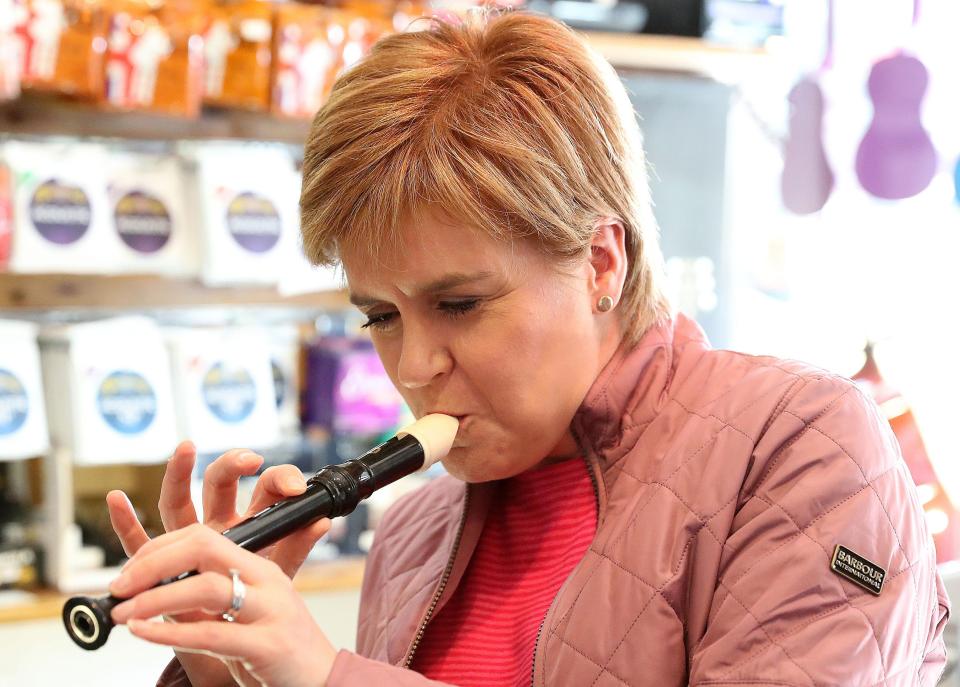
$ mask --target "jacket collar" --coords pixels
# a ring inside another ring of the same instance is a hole
[[[622,438],[626,430],[647,425],[657,416],[666,400],[668,390],[675,366],[677,348],[690,343],[705,348],[709,347],[705,334],[696,322],[679,313],[674,318],[651,327],[632,348],[622,344],[601,371],[586,395],[572,422],[572,430],[586,452],[600,458],[602,467],[606,467],[603,458]]]

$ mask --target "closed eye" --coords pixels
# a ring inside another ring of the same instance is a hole
[[[451,318],[457,318],[463,316],[476,309],[479,304],[479,299],[472,299],[463,301],[442,301],[437,304],[437,310],[444,315]],[[369,315],[367,321],[361,325],[362,328],[381,329],[387,328],[395,319],[398,315],[396,311]]]
[[[361,325],[361,328],[367,329],[365,328],[379,329],[386,327],[389,323],[398,313],[392,312],[373,315],[369,315],[367,321]]]
[[[439,308],[448,315],[452,317],[456,317],[464,315],[477,307],[479,300],[474,298],[473,300],[460,301],[442,302],[438,304]]]

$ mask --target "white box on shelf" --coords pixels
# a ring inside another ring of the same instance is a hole
[[[39,143],[9,142],[0,147],[0,156],[11,170],[13,189],[13,225],[12,248],[9,264],[11,271],[31,273],[79,273],[102,272],[117,259],[117,245],[111,235],[104,172],[106,156],[102,146],[84,143]]]
[[[171,357],[180,438],[194,441],[200,454],[215,453],[238,447],[261,449],[276,445],[279,440],[279,425],[267,335],[259,328],[192,329],[172,328],[166,332]]]
[[[108,268],[114,271],[136,273],[157,273],[180,277],[200,275],[200,245],[199,228],[187,212],[183,167],[178,158],[172,155],[152,155],[123,151],[113,151],[109,156],[106,176],[112,234],[117,244],[118,261]]]
[[[36,326],[31,323],[0,319],[0,382],[0,460],[16,460],[42,455],[49,449],[49,438],[44,400]]]
[[[52,441],[79,465],[161,462],[171,455],[177,438],[168,354],[159,327],[147,317],[124,317],[80,324],[61,326],[41,332],[41,352],[46,400]]]
[[[299,206],[300,176],[295,170],[292,157],[285,149],[266,145],[241,145],[207,144],[190,150],[196,182],[190,185],[197,197],[194,206],[198,207],[203,238],[202,279],[210,285],[223,285],[257,283],[275,285],[293,270],[299,271],[304,263],[299,234]]]

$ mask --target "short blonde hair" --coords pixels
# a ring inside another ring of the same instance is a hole
[[[534,240],[541,249],[560,260],[582,256],[590,245],[596,221],[610,216],[623,222],[629,265],[620,307],[623,335],[634,344],[650,326],[669,317],[671,307],[662,290],[663,261],[651,205],[639,127],[623,86],[609,65],[593,53],[573,31],[554,20],[518,12],[475,15],[458,24],[433,19],[426,30],[395,34],[376,43],[370,54],[337,81],[326,105],[317,113],[306,144],[301,201],[303,243],[307,257],[317,264],[337,265],[341,249],[351,245],[375,252],[395,238],[401,222],[424,211],[461,221],[501,238]]]

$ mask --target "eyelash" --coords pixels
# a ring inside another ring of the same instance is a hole
[[[475,299],[476,300],[452,302],[440,302],[438,308],[443,314],[452,319],[464,316],[477,307],[479,300]],[[368,321],[360,326],[366,330],[366,328],[377,329],[386,327],[393,319],[397,313],[392,312],[378,315],[374,315],[368,316]]]

